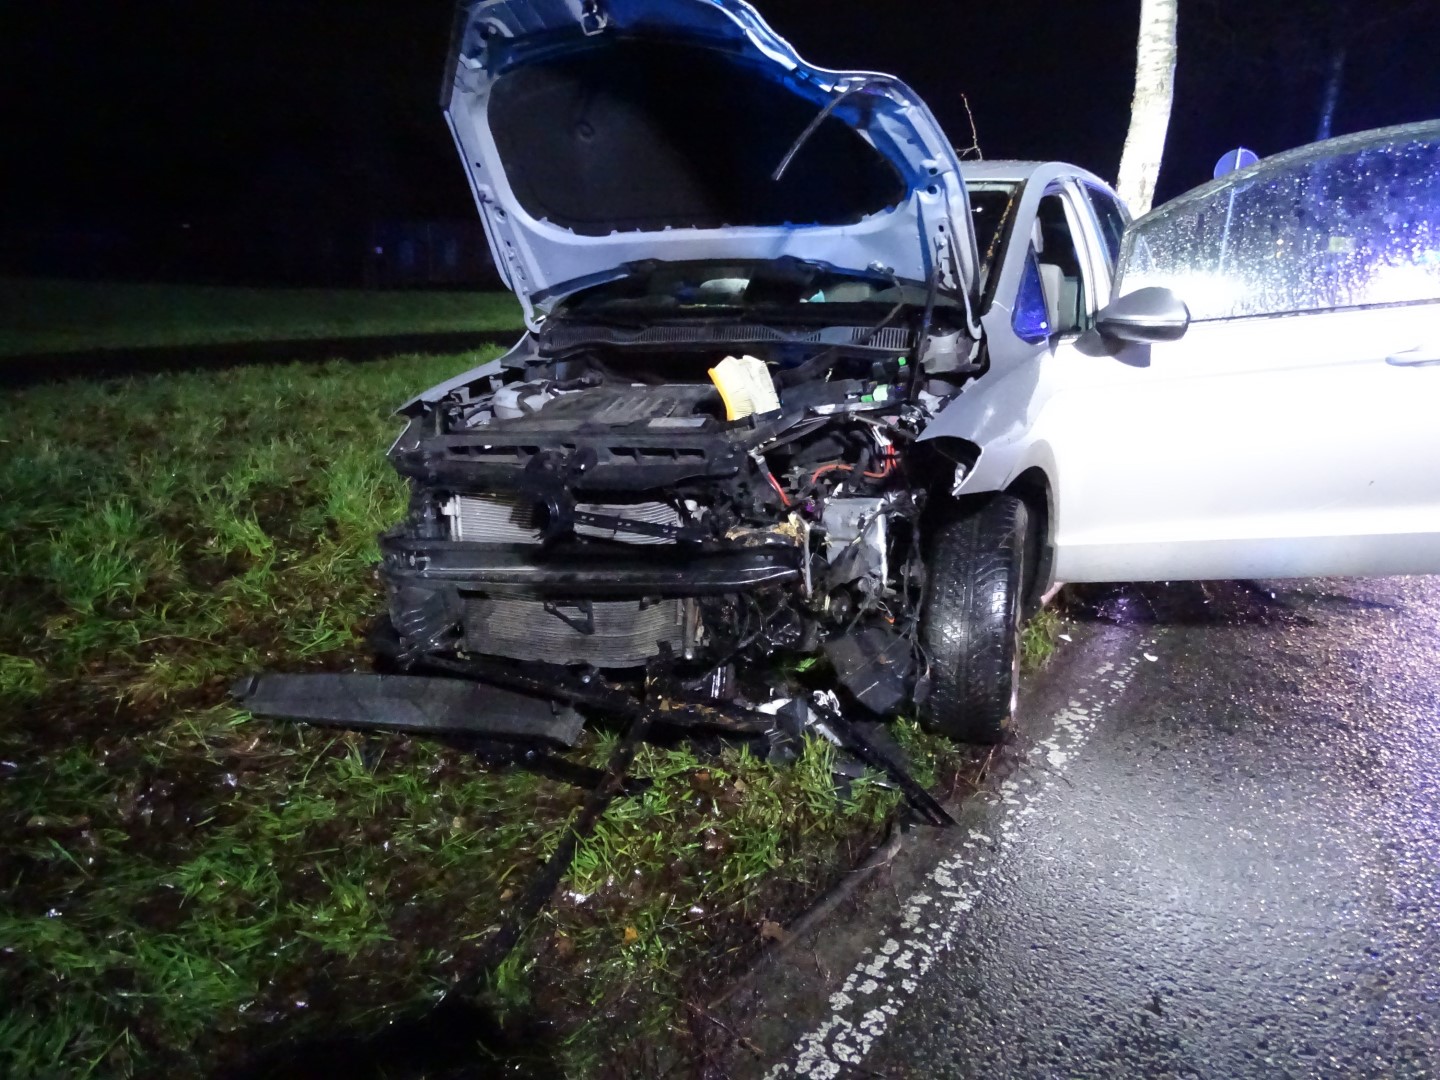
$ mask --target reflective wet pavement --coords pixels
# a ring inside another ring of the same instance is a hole
[[[1054,1077],[1430,1076],[1440,1069],[1440,578],[1129,587],[1081,593],[1077,639],[1030,705],[1039,719],[1020,741],[1021,758],[1007,780],[967,813],[962,841],[932,837],[921,856],[940,868],[871,897],[828,942],[822,930],[808,974],[797,960],[755,1006],[747,1027],[762,1053],[734,1071],[788,1075]]]

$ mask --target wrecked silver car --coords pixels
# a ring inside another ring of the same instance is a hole
[[[1056,583],[1440,572],[1440,494],[1436,458],[1436,167],[1440,128],[1434,121],[1345,137],[1279,155],[1186,195],[1136,222],[1103,179],[1063,162],[959,162],[927,107],[894,77],[810,67],[738,0],[481,0],[461,7],[443,102],[500,270],[523,307],[529,330],[511,353],[416,396],[390,458],[413,490],[409,515],[381,541],[391,627],[379,642],[402,670],[362,692],[270,683],[245,698],[282,715],[461,727],[478,712],[573,744],[582,709],[771,736],[789,708],[789,733],[857,715],[916,714],[950,737],[996,741],[1014,714],[1021,620]],[[509,692],[480,710],[468,691],[425,683],[438,672]]]
[[[414,491],[408,519],[382,538],[384,579],[401,661],[462,655],[624,679],[663,676],[677,692],[704,699],[766,701],[787,663],[823,653],[853,698],[882,717],[921,701],[934,726],[959,737],[995,739],[1010,716],[1019,604],[1013,588],[989,595],[967,558],[1004,558],[1027,541],[1023,511],[1005,535],[951,536],[950,550],[935,551],[965,454],[917,437],[978,366],[976,255],[968,199],[952,149],[925,105],[890,76],[833,73],[805,65],[746,5],[722,0],[588,3],[491,0],[462,10],[445,107],[501,271],[523,305],[530,331],[508,355],[425,392],[402,408],[410,423],[389,454]],[[976,616],[1009,626],[987,644],[966,632]]]

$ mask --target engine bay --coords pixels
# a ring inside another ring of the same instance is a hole
[[[764,411],[735,416],[735,390],[721,376],[733,350],[590,345],[547,356],[543,342],[528,337],[512,354],[416,405],[389,456],[413,489],[409,516],[381,539],[390,614],[401,661],[470,655],[625,678],[664,676],[677,687],[717,699],[765,700],[776,673],[823,652],[855,698],[882,716],[924,694],[926,664],[914,636],[925,583],[920,530],[930,487],[955,469],[916,438],[961,378],[951,349],[927,368],[907,330],[881,343],[746,345],[743,359],[775,387]]]

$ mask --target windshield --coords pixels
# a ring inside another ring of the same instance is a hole
[[[980,283],[982,290],[994,263],[1003,238],[1003,227],[1007,219],[1013,202],[1020,190],[1020,183],[985,181],[967,184],[972,220],[980,262]]]
[[[924,306],[927,290],[922,283],[905,283],[889,277],[842,273],[798,260],[784,259],[768,262],[727,264],[719,263],[662,263],[635,268],[624,278],[582,291],[564,301],[556,314],[571,317],[625,314],[718,314],[737,311],[779,311],[802,312],[840,305],[871,305],[882,309],[901,304]],[[944,296],[936,298],[936,307],[956,307],[959,301]]]

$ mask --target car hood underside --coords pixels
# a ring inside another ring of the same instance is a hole
[[[941,291],[971,296],[976,260],[966,195],[953,149],[928,108],[912,91],[889,75],[829,71],[808,65],[745,4],[730,0],[485,0],[461,7],[444,98],[446,112],[503,278],[520,299],[533,328],[555,300],[584,287],[625,275],[628,265],[644,261],[802,259],[847,271],[888,273],[908,282],[935,279]]]

